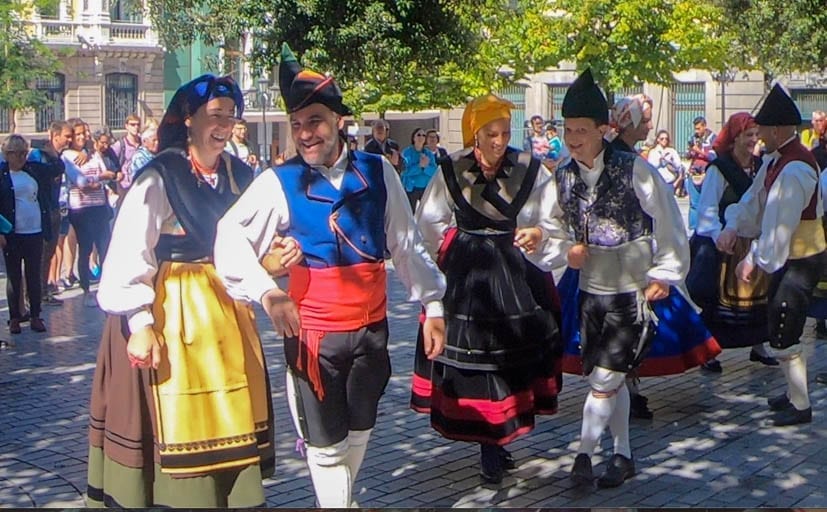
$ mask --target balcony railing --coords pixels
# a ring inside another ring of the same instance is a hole
[[[28,22],[33,35],[45,43],[79,44],[81,38],[99,47],[137,46],[144,47],[158,47],[159,43],[157,35],[148,24],[116,22],[91,24],[83,22],[48,19]]]

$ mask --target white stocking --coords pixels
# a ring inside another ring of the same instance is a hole
[[[318,506],[322,508],[347,508],[351,506],[352,480],[349,467],[346,461],[348,449],[348,440],[346,439],[329,447],[320,447],[306,446],[307,462],[316,495]]]
[[[614,446],[614,452],[631,459],[631,452],[629,434],[629,423],[630,395],[629,391],[624,384],[618,391],[614,410],[609,420],[608,426],[613,436]]]
[[[808,394],[807,369],[804,354],[799,354],[781,363],[782,366],[788,366],[787,378],[789,399],[797,410],[804,410],[811,406]]]
[[[588,379],[592,389],[587,396],[584,406],[580,448],[578,452],[591,456],[600,440],[603,431],[607,425],[617,402],[616,390],[622,385],[625,374],[600,367],[595,367]],[[627,415],[628,413],[628,401],[627,403]]]

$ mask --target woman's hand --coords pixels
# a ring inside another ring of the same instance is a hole
[[[523,249],[528,254],[532,254],[538,247],[542,239],[542,231],[536,227],[528,227],[526,228],[518,228],[515,232],[514,246]]]
[[[433,360],[443,352],[445,344],[445,325],[443,317],[435,317],[431,318],[426,318],[423,327],[423,349],[428,360]]]
[[[151,325],[146,325],[139,330],[131,334],[127,343],[127,355],[132,367],[157,369],[161,360],[162,348],[163,343],[156,334]]]
[[[276,286],[262,296],[261,303],[264,309],[271,320],[277,334],[282,335],[286,338],[299,336],[300,320],[297,306],[293,300],[283,291]]]

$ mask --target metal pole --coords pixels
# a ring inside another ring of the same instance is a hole
[[[265,166],[264,162],[267,162],[267,137],[266,114],[266,94],[264,91],[260,91],[260,98],[262,110],[262,135],[263,139],[262,144],[261,160],[264,160],[260,165]]]
[[[726,122],[726,77],[724,77],[721,82],[721,108],[722,106],[721,115],[721,127],[722,129]]]

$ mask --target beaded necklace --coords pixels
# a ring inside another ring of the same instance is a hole
[[[216,159],[215,164],[210,168],[202,165],[193,157],[191,152],[188,153],[188,158],[191,163],[193,172],[199,180],[204,182],[213,188],[217,187],[218,175],[217,171],[220,159]]]

